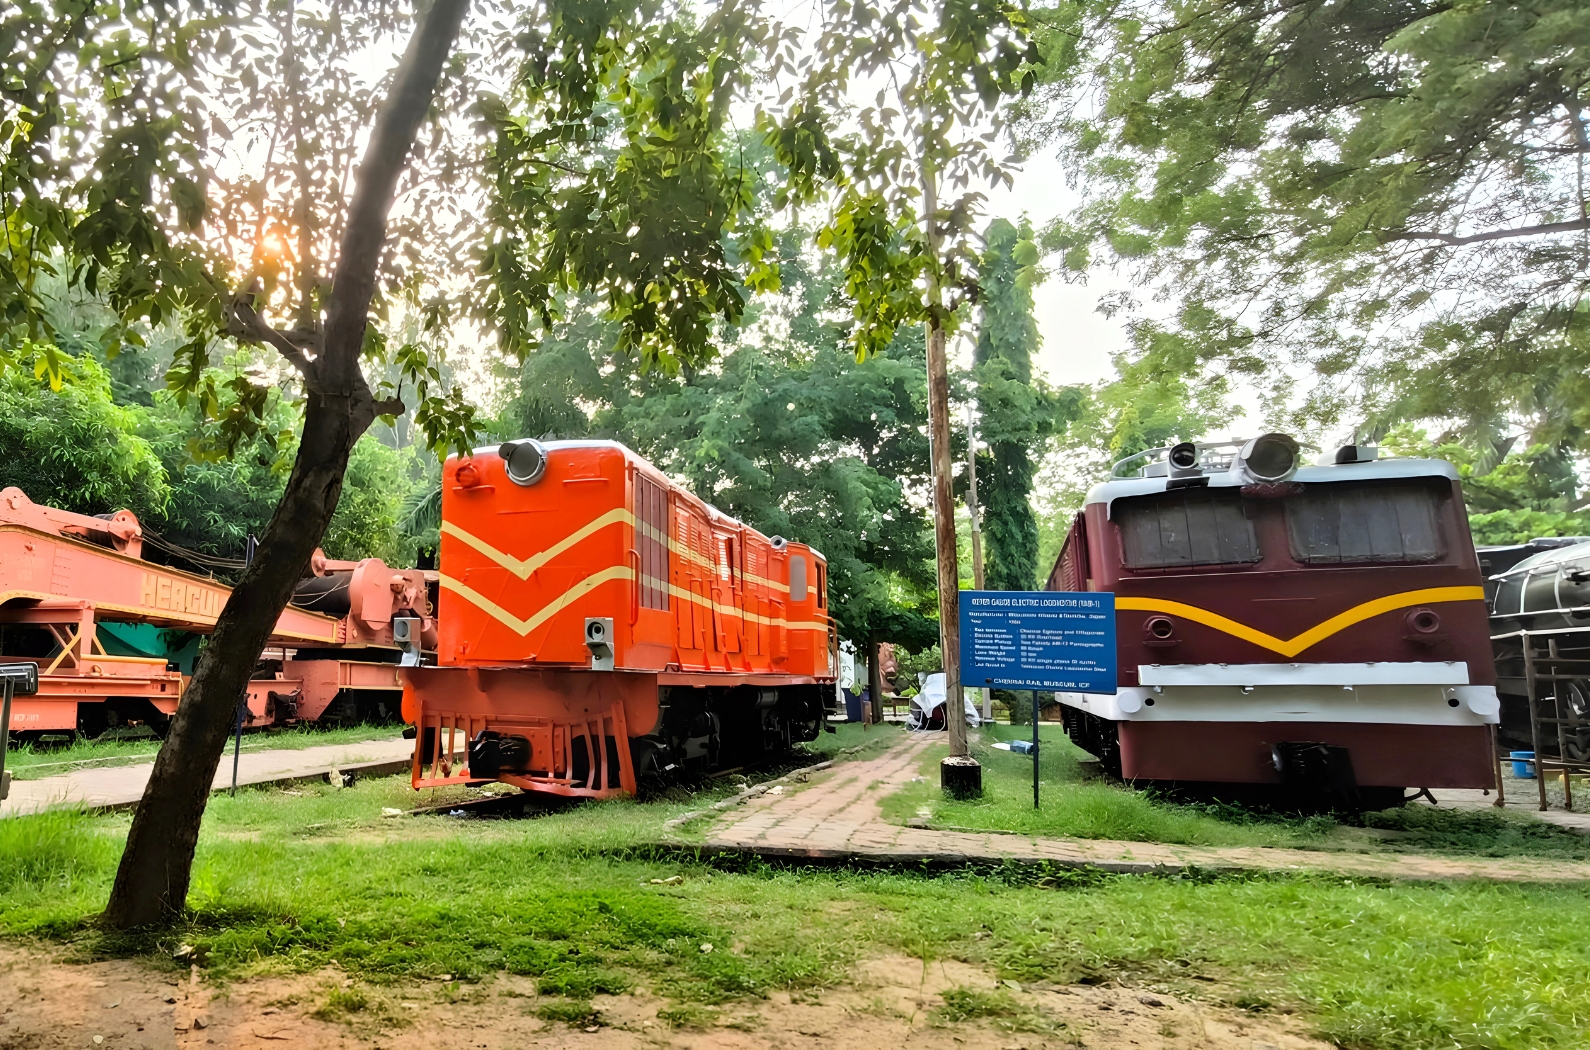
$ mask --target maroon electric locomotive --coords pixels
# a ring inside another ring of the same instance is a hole
[[[1049,590],[1105,590],[1117,594],[1118,690],[1109,695],[1057,694],[1068,735],[1116,774],[1132,781],[1252,789],[1286,785],[1344,793],[1365,807],[1395,803],[1408,788],[1490,787],[1495,777],[1493,733],[1499,706],[1480,569],[1471,540],[1455,468],[1439,460],[1380,458],[1375,447],[1346,446],[1304,466],[1293,438],[1271,434],[1245,442],[1181,444],[1124,460],[1086,496],[1048,582]]]

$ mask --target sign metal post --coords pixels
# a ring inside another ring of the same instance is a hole
[[[5,770],[6,756],[9,746],[9,728],[11,719],[14,685],[10,676],[4,676],[3,684],[3,700],[0,700],[0,802],[8,797],[10,782],[10,774]]]
[[[20,663],[0,664],[0,802],[8,798],[11,775],[5,768],[10,739],[10,729],[14,694],[34,695],[38,688],[38,668],[36,663]]]
[[[1039,715],[1038,692],[1034,689],[1031,694],[1032,724],[1033,789],[1034,806],[1035,810],[1039,808]]]
[[[246,710],[248,701],[247,688],[239,699],[236,714],[234,749],[234,762],[230,795],[235,798],[238,781],[241,744],[245,708]],[[246,566],[252,563],[260,541],[251,534],[246,537],[244,562]]]
[[[1114,694],[1117,690],[1117,660],[1114,594],[1107,592],[1025,592],[980,590],[960,592],[961,681],[967,686],[1004,687],[1031,692],[1033,791],[1035,809],[1039,804],[1039,691]]]

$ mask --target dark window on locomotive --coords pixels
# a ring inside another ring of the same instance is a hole
[[[817,607],[821,609],[826,608],[826,571],[824,563],[817,563]]]
[[[1254,529],[1238,490],[1196,488],[1115,501],[1113,511],[1122,538],[1124,563],[1130,569],[1156,569],[1202,565],[1245,564],[1259,562],[1261,555]]]
[[[667,493],[663,487],[637,472],[634,477],[634,506],[636,542],[639,559],[640,579],[635,583],[639,590],[640,604],[643,608],[665,610],[670,608],[668,549],[669,522]]]
[[[1439,493],[1432,485],[1411,480],[1314,484],[1286,501],[1288,528],[1293,557],[1306,564],[1379,563],[1418,563],[1436,561],[1444,554],[1439,524]]]

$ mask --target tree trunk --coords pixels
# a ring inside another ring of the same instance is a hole
[[[959,569],[952,478],[946,335],[944,327],[947,316],[937,269],[928,269],[926,345],[931,482],[933,498],[941,653],[946,679],[946,724],[950,746],[949,765],[970,762],[964,704],[959,674]],[[926,242],[936,267],[941,261],[937,176],[924,140],[921,168]],[[955,783],[954,794],[961,795],[959,771],[941,769],[941,781],[948,790]]]
[[[467,10],[467,0],[436,0],[415,31],[374,127],[350,206],[333,283],[323,350],[305,379],[309,394],[302,439],[286,489],[250,565],[223,610],[171,726],[135,815],[103,920],[122,929],[168,921],[182,914],[202,817],[238,704],[261,652],[335,510],[351,448],[376,415],[376,407],[358,364],[395,187]]]

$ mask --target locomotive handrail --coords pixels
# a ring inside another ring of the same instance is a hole
[[[629,622],[633,627],[638,621],[640,588],[642,584],[640,553],[634,548],[628,548],[627,553],[627,558],[633,573],[633,580],[632,585],[629,589],[630,598],[629,607]]]
[[[1156,453],[1168,453],[1171,446],[1162,446],[1151,449],[1147,449],[1118,461],[1111,466],[1111,477],[1122,477],[1120,470],[1125,465],[1141,459],[1145,460]]]

